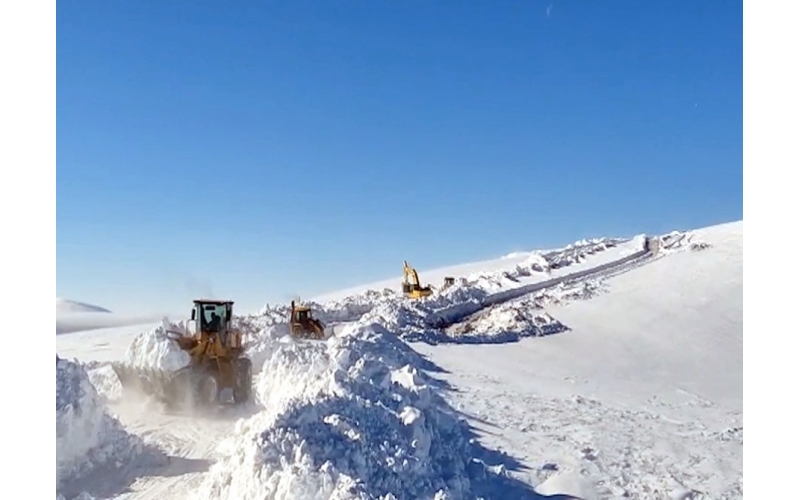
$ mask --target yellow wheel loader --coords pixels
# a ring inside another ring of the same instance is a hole
[[[121,363],[113,363],[112,366],[124,388],[134,388],[146,394],[154,396],[169,404],[188,403],[194,405],[209,406],[219,402],[220,393],[225,389],[232,389],[234,403],[240,404],[250,400],[252,388],[252,361],[245,355],[242,333],[231,327],[233,301],[195,300],[191,318],[196,327],[194,335],[189,336],[178,333],[170,339],[189,354],[191,361],[188,366],[173,372],[135,368]]]
[[[428,285],[424,287],[420,285],[419,277],[417,271],[404,260],[403,262],[404,268],[404,275],[402,285],[403,294],[408,298],[417,299],[429,296],[433,293],[432,288]]]
[[[325,324],[318,319],[314,318],[311,309],[306,306],[298,305],[292,300],[291,305],[290,319],[289,323],[291,336],[295,338],[321,340],[325,338]]]

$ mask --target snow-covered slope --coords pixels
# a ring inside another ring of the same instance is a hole
[[[417,346],[419,350],[451,373],[446,380],[460,388],[451,401],[487,423],[485,441],[523,458],[533,469],[527,475],[530,483],[542,482],[556,471],[576,473],[592,484],[600,498],[668,498],[667,494],[693,490],[707,494],[691,498],[742,498],[743,417],[742,314],[742,222],[696,230],[697,245],[678,252],[607,280],[603,292],[590,299],[549,306],[546,310],[569,328],[567,333],[512,344],[485,346]]]
[[[543,494],[571,494],[578,498],[689,498],[692,490],[707,492],[710,498],[741,498],[741,222],[687,233],[675,232],[656,239],[598,239],[547,252],[520,253],[488,263],[438,270],[439,275],[457,277],[455,285],[426,299],[410,302],[397,292],[400,278],[363,288],[356,294],[331,294],[328,301],[311,304],[320,317],[333,326],[337,334],[326,342],[295,341],[288,337],[286,304],[266,305],[259,315],[235,318],[249,333],[257,376],[256,403],[233,414],[244,421],[164,414],[115,403],[121,423],[177,460],[196,461],[183,475],[177,465],[149,467],[129,489],[128,498],[379,498],[386,495],[402,498],[536,498],[532,488]],[[162,366],[173,351],[161,325],[139,329],[97,331],[57,336],[57,349],[85,361],[126,360],[141,366]],[[89,374],[98,391],[111,402],[120,395],[112,370],[95,364]],[[420,273],[424,283],[437,281],[436,272]],[[711,360],[706,349],[723,356]]]
[[[620,238],[596,238],[580,240],[561,249],[549,250],[539,250],[527,252],[517,252],[495,259],[452,266],[430,270],[418,269],[420,282],[424,285],[429,284],[435,288],[441,287],[445,277],[472,279],[490,273],[515,273],[527,276],[541,274],[540,278],[550,272],[563,267],[580,263],[590,256],[595,256],[594,262],[601,263],[605,259],[612,260],[629,250],[629,246],[624,246],[617,252],[608,250],[627,240]],[[402,263],[399,263],[397,276],[380,281],[324,294],[311,298],[311,302],[322,303],[340,300],[370,291],[399,290],[402,279]],[[637,241],[628,240],[635,246]],[[597,259],[596,253],[603,253]]]

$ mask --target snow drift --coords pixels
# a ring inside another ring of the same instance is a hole
[[[143,443],[139,438],[128,433],[118,421],[108,414],[89,378],[85,370],[76,363],[62,359],[56,356],[56,409],[57,487],[63,487],[101,468],[119,468],[143,452]]]
[[[403,342],[378,324],[349,327],[340,337],[317,343],[288,343],[279,345],[268,360],[256,383],[256,396],[267,410],[237,425],[238,434],[222,444],[219,450],[225,457],[212,467],[198,494],[198,498],[219,499],[259,498],[274,499],[337,498],[431,498],[448,494],[460,499],[470,492],[474,481],[485,481],[488,468],[479,460],[473,459],[475,448],[468,425],[448,410],[433,381],[423,372],[427,362]]]

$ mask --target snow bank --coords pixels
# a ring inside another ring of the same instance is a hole
[[[457,278],[453,286],[435,291],[434,295],[418,301],[428,304],[425,309],[447,308],[455,303],[474,301],[492,293],[520,286],[519,279],[529,277],[537,273],[548,273],[552,270],[583,262],[589,256],[618,245],[627,240],[614,238],[598,238],[589,240],[582,240],[561,249],[531,253],[529,257],[513,269],[508,270],[480,272]],[[343,298],[322,303],[313,302],[303,302],[313,309],[315,315],[327,324],[346,323],[358,321],[379,307],[393,307],[397,304],[408,301],[397,291],[390,289],[370,290]],[[254,322],[259,330],[286,323],[289,318],[290,304],[271,305],[267,303],[260,311],[258,315],[249,317],[249,321]]]
[[[686,250],[697,251],[704,250],[711,247],[709,244],[700,240],[696,232],[687,232],[674,231],[658,237],[658,242],[659,252],[665,254],[686,251]]]
[[[222,444],[219,451],[224,456],[210,470],[197,494],[199,498],[214,499],[262,498],[266,499],[347,498],[431,498],[437,494],[462,498],[470,492],[472,481],[486,478],[487,471],[482,462],[472,459],[474,448],[467,424],[450,413],[429,378],[422,370],[426,362],[403,342],[380,326],[372,324],[350,327],[339,337],[317,343],[288,343],[277,346],[257,380],[256,396],[265,407],[265,411],[237,425],[237,434]]]
[[[529,325],[513,335],[508,331],[488,332],[463,338],[443,335],[440,328],[454,318],[462,318],[481,309],[484,299],[494,294],[522,286],[519,280],[537,273],[548,273],[552,270],[583,262],[588,256],[616,246],[625,239],[599,238],[577,242],[563,249],[531,253],[528,258],[511,270],[480,272],[459,278],[452,286],[436,291],[432,296],[410,302],[398,292],[390,290],[377,291],[373,290],[322,304],[308,303],[316,316],[328,325],[338,323],[357,323],[361,326],[376,323],[409,341],[444,342],[490,342],[508,341],[513,337],[553,333],[565,327],[550,317],[542,314],[528,318]],[[242,319],[259,333],[253,336],[254,345],[249,352],[255,360],[254,366],[260,366],[269,356],[275,340],[288,333],[289,305],[267,305],[263,307],[258,316]]]
[[[410,301],[397,292],[390,290],[366,292],[322,304],[308,303],[318,317],[328,324],[339,323],[378,324],[408,341],[471,343],[494,343],[514,341],[526,336],[546,335],[567,330],[565,326],[547,314],[527,312],[525,308],[541,309],[545,305],[571,300],[589,298],[600,292],[600,281],[582,278],[577,284],[556,285],[558,278],[548,276],[552,271],[584,262],[590,256],[625,243],[630,247],[629,252],[639,252],[645,248],[647,237],[642,234],[629,239],[601,238],[580,241],[558,250],[532,252],[512,269],[486,272],[477,272],[458,278],[452,286],[437,290],[431,296],[418,300]],[[255,344],[251,353],[259,365],[269,357],[274,340],[288,333],[286,323],[289,313],[289,305],[265,305],[258,316],[248,319],[260,333],[254,336]],[[668,252],[691,247],[692,237],[689,233],[674,232],[655,238],[659,251]],[[488,319],[449,331],[442,330],[454,322],[462,322],[485,307],[493,308]],[[513,298],[515,291],[525,292],[528,299],[510,301],[508,308],[490,305]],[[540,273],[543,279],[530,282],[520,281]],[[547,289],[537,292],[532,291],[540,284]],[[703,249],[703,244],[695,244],[694,249]],[[622,253],[618,259],[629,255]]]
[[[56,415],[57,437],[56,441],[57,461],[57,487],[61,487],[71,482],[82,478],[99,468],[119,468],[143,452],[143,443],[138,437],[128,434],[117,420],[108,414],[86,372],[80,365],[56,356]]]
[[[124,362],[136,368],[142,368],[169,371],[174,371],[187,366],[190,362],[190,356],[178,346],[177,342],[168,338],[175,333],[184,334],[189,334],[186,322],[172,323],[165,318],[160,325],[149,331],[144,332],[135,338],[127,350]]]

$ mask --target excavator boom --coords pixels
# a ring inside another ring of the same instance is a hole
[[[429,296],[434,292],[429,285],[423,287],[420,284],[419,277],[417,271],[404,260],[403,262],[404,270],[403,268],[404,273],[402,285],[403,294],[408,298],[417,299]]]

